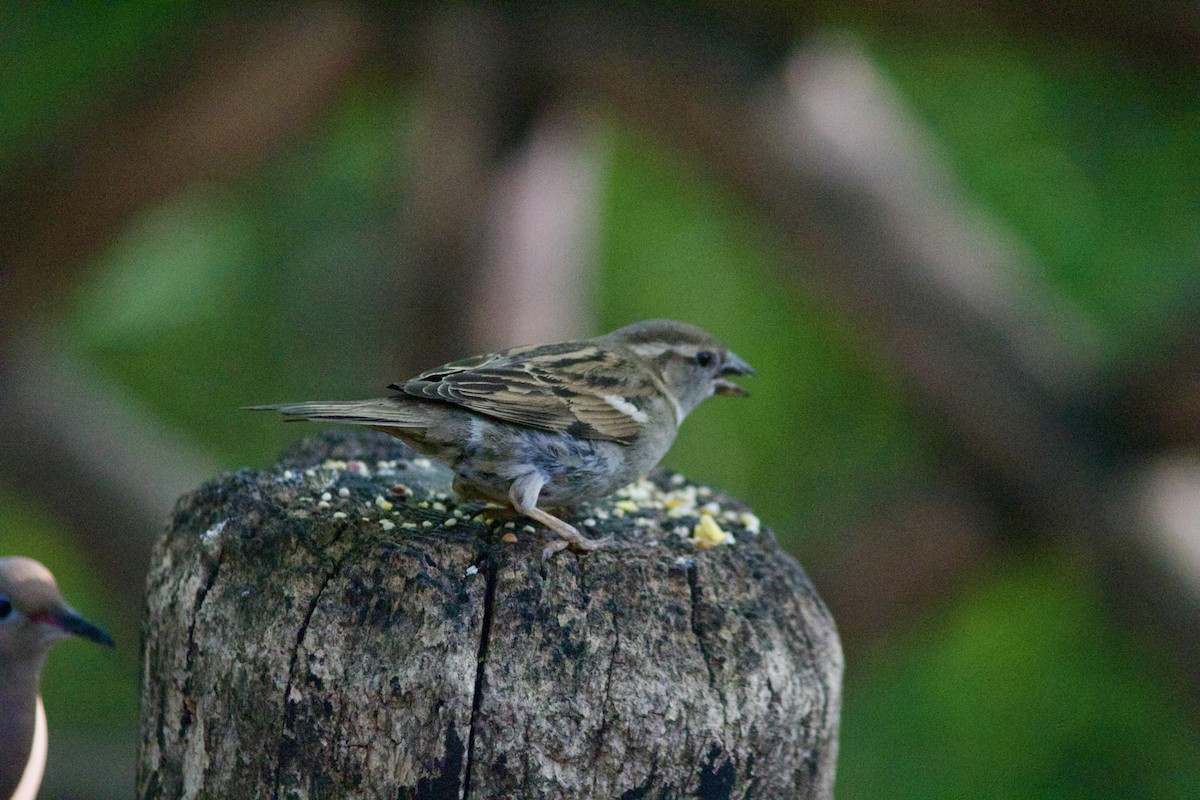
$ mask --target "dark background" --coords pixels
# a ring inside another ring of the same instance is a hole
[[[713,400],[689,418],[666,464],[744,497],[811,573],[841,626],[847,661],[838,797],[1192,798],[1200,795],[1200,458],[1200,271],[1200,17],[1194,4],[927,4],[915,1],[867,4],[553,4],[0,4],[0,553],[33,555],[55,570],[71,602],[117,636],[115,653],[72,642],[55,651],[44,679],[52,745],[44,797],[98,798],[131,794],[138,694],[140,593],[150,547],[176,496],[221,470],[270,464],[285,442],[317,430],[238,410],[251,403],[378,396],[387,384],[445,360],[494,348],[596,334],[644,317],[675,317],[711,329],[758,369],[749,401]]]

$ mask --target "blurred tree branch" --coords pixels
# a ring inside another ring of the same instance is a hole
[[[233,13],[197,31],[193,49],[164,60],[171,65],[151,81],[140,75],[129,76],[133,88],[115,94],[112,103],[84,128],[64,134],[0,184],[0,253],[5,290],[0,296],[0,317],[10,321],[38,316],[54,309],[85,263],[107,244],[132,215],[195,181],[233,178],[269,157],[286,141],[312,128],[374,44],[370,22],[357,6],[306,3],[293,6],[256,9],[253,14]]]
[[[412,374],[431,364],[452,360],[471,350],[464,341],[469,313],[467,299],[474,296],[485,252],[485,218],[490,196],[494,193],[501,160],[514,143],[513,130],[526,126],[528,110],[519,89],[512,33],[504,14],[490,5],[454,4],[439,9],[415,23],[414,47],[418,52],[413,76],[424,90],[408,152],[411,169],[397,233],[404,264],[392,272],[397,283],[387,292],[396,301],[390,318],[396,329],[391,341],[403,342],[390,366],[396,376]],[[498,308],[498,316],[510,312]]]
[[[500,5],[471,4],[440,7],[414,24],[419,58],[403,58],[398,66],[422,87],[416,126],[406,156],[412,167],[398,228],[403,264],[391,272],[397,282],[387,293],[394,301],[389,316],[396,329],[391,340],[405,344],[395,351],[394,375],[404,375],[469,352],[482,352],[529,342],[560,340],[591,334],[589,295],[597,178],[584,124],[550,96],[526,48],[529,36]]]
[[[549,107],[532,122],[525,145],[509,157],[503,165],[488,205],[485,241],[487,246],[486,269],[481,270],[474,296],[468,299],[468,337],[474,353],[531,342],[564,341],[593,335],[596,330],[593,287],[601,181],[596,132],[587,117],[568,107]]]
[[[1151,6],[1127,0],[1097,4],[1047,3],[1028,0],[983,0],[971,3],[946,4],[927,0],[879,0],[859,9],[841,4],[764,2],[734,6],[707,0],[699,5],[706,14],[693,16],[691,21],[722,28],[768,48],[785,36],[790,44],[793,35],[826,27],[853,27],[882,32],[890,36],[937,38],[952,41],[1002,41],[1028,51],[1060,47],[1074,52],[1093,51],[1111,55],[1144,70],[1174,72],[1200,64],[1200,7],[1188,0],[1164,0]]]
[[[1109,425],[1098,433],[1120,440],[1129,451],[1147,453],[1156,450],[1180,448],[1200,448],[1200,333],[1193,329],[1184,331],[1164,347],[1159,341],[1147,341],[1145,349],[1119,372],[1115,373],[1107,392],[1097,404],[1099,418],[1103,420],[1121,420],[1127,423],[1117,428]],[[1192,298],[1191,309],[1200,308],[1200,299]],[[1187,319],[1187,312],[1181,312],[1178,318]]]

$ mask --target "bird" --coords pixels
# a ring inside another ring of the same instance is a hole
[[[46,718],[40,691],[40,677],[49,650],[56,643],[72,637],[80,637],[108,647],[114,646],[109,634],[85,619],[66,603],[51,572],[41,563],[25,557],[0,557],[0,798],[8,797],[12,800],[34,800],[41,782],[46,761],[48,740]]]
[[[600,499],[649,473],[667,453],[685,416],[713,394],[743,396],[749,393],[729,376],[754,375],[752,367],[707,331],[685,322],[657,319],[637,322],[591,339],[518,347],[453,361],[387,387],[397,393],[388,397],[355,401],[310,401],[251,406],[250,410],[275,410],[291,420],[322,420],[366,426],[397,437],[422,454],[446,464],[454,473],[453,491],[465,500],[482,500],[506,506],[548,528],[559,537],[543,550],[544,559],[567,547],[586,552],[611,546],[612,536],[592,540],[553,512]]]

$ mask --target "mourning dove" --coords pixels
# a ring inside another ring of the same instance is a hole
[[[41,782],[47,755],[47,724],[39,687],[41,674],[49,649],[57,642],[77,636],[111,647],[112,639],[107,633],[86,620],[66,603],[51,572],[36,560],[20,557],[0,558],[0,797],[15,800],[34,800]]]

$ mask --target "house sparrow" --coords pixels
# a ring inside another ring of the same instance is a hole
[[[276,410],[294,419],[327,420],[368,426],[401,439],[421,453],[447,464],[455,474],[453,489],[460,497],[505,504],[557,533],[560,538],[543,551],[544,558],[568,546],[587,551],[611,545],[612,536],[597,540],[584,537],[577,529],[545,509],[568,508],[603,497],[649,473],[667,453],[685,416],[712,394],[747,395],[745,390],[726,376],[754,374],[750,366],[704,330],[678,321],[649,319],[588,340],[520,347],[452,362],[390,387],[399,393],[391,397],[358,401],[316,401],[257,406],[253,410]]]

